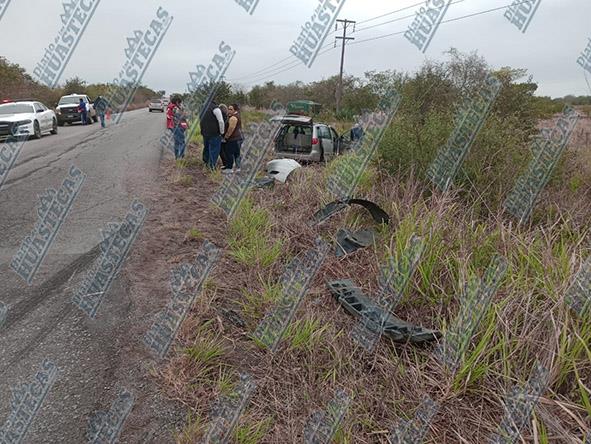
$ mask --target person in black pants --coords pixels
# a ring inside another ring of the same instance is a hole
[[[222,171],[226,169],[227,159],[227,145],[224,138],[222,140],[220,152],[220,157],[222,161]],[[224,122],[224,135],[228,128],[228,107],[224,104],[220,104],[219,107],[222,113],[223,118]]]
[[[224,171],[231,172],[233,167],[235,167],[235,172],[240,172],[240,150],[243,139],[242,130],[242,125],[238,104],[233,104],[228,107],[228,123],[224,139],[226,142],[227,164],[226,162]]]

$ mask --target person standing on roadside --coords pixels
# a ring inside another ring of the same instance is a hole
[[[226,169],[227,157],[227,144],[224,138],[222,138],[220,153],[220,157],[222,162],[222,173]],[[224,122],[224,135],[228,127],[228,107],[224,104],[220,104],[219,107],[222,113],[223,118]]]
[[[103,97],[99,95],[95,100],[94,103],[94,107],[97,114],[100,120],[101,125],[102,129],[106,127],[105,119],[105,115],[109,106],[109,104],[107,100]]]
[[[176,106],[174,102],[176,102],[176,95],[172,95],[166,109],[166,127],[168,132],[166,138],[166,147],[174,151],[174,127],[175,129],[174,120],[174,110]]]
[[[82,98],[80,98],[78,109],[79,114],[80,112],[82,125],[87,125],[87,109],[86,104]]]
[[[227,148],[227,162],[224,171],[230,173],[234,167],[236,172],[240,172],[240,150],[243,139],[242,132],[242,125],[238,104],[233,104],[228,107],[228,126],[223,140],[226,140]]]
[[[169,106],[172,105],[171,109],[172,123],[171,121],[174,140],[174,145],[175,159],[180,159],[184,158],[186,145],[185,137],[185,133],[188,127],[188,124],[181,106],[182,100],[180,96],[177,95],[172,97]]]
[[[200,121],[200,128],[203,139],[204,151],[203,156],[206,163],[210,170],[215,170],[221,149],[222,137],[225,128],[222,111],[220,110],[219,106],[212,101],[208,105]]]

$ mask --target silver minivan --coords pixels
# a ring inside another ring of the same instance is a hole
[[[287,115],[272,117],[270,121],[280,122],[281,126],[274,141],[275,158],[289,158],[300,162],[304,161],[317,162],[328,161],[340,153],[345,148],[343,138],[337,134],[336,130],[328,125],[319,123],[314,123],[312,117],[299,115]]]

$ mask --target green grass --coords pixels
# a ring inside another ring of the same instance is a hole
[[[199,229],[192,227],[187,233],[186,238],[190,240],[198,240],[204,238],[204,234]]]
[[[282,241],[268,242],[271,230],[269,219],[269,215],[266,210],[254,208],[253,203],[248,199],[244,199],[230,225],[230,236],[229,241],[230,255],[240,264],[252,267],[257,266],[264,268],[268,267],[276,261],[280,255],[282,247]]]
[[[241,444],[258,444],[272,427],[274,422],[273,418],[268,417],[256,422],[250,422],[237,426],[233,434],[236,443]]]
[[[200,370],[201,375],[209,381],[211,378],[211,373],[217,368],[223,367],[222,361],[228,350],[219,334],[214,333],[210,330],[210,326],[213,321],[209,321],[199,327],[195,341],[192,345],[184,349],[184,353]]]
[[[242,312],[244,315],[250,319],[260,319],[268,309],[279,301],[282,289],[281,284],[273,283],[262,281],[262,285],[263,287],[261,291],[254,291],[246,289],[242,290],[243,299],[241,300]]]
[[[289,343],[289,347],[293,350],[303,350],[312,351],[317,348],[323,338],[323,334],[327,331],[329,325],[319,319],[314,318],[312,319],[304,319],[295,321],[290,324],[285,334],[285,336]]]

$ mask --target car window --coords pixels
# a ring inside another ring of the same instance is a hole
[[[79,102],[79,97],[62,97],[59,102],[58,105],[74,104],[78,104]]]
[[[334,130],[335,129],[331,127],[330,129],[333,139],[335,140],[339,139],[338,133]]]
[[[0,105],[0,115],[18,114],[23,113],[34,113],[34,108],[28,104],[11,103],[9,104]]]
[[[317,129],[318,137],[324,139],[332,139],[329,129],[325,126],[318,126]]]

